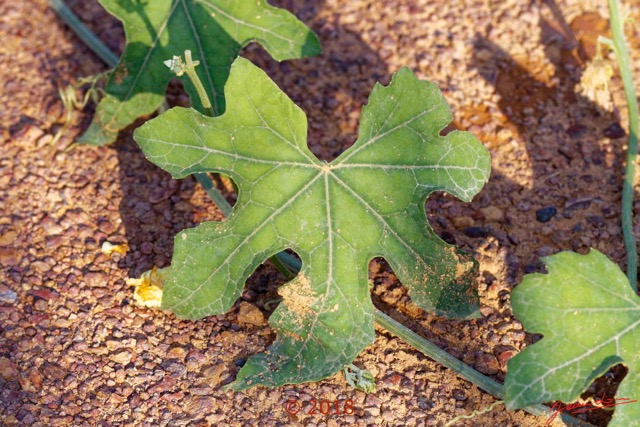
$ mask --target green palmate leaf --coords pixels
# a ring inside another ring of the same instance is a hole
[[[319,54],[321,50],[316,35],[287,11],[270,6],[263,0],[99,0],[112,15],[124,22],[127,44],[119,64],[114,71],[106,87],[107,94],[98,105],[92,124],[79,141],[95,145],[103,145],[115,141],[119,131],[141,116],[155,111],[163,102],[167,85],[172,75],[162,62],[191,49],[195,60],[200,60],[199,72],[208,93],[213,95],[211,102],[217,115],[224,111],[223,87],[228,77],[230,65],[242,48],[252,41],[258,41],[277,61]],[[185,86],[195,107],[202,111],[199,98],[191,82],[186,81]]]
[[[508,408],[515,409],[538,403],[560,400],[564,402],[574,402],[595,379],[615,364],[624,363],[630,371],[617,390],[619,400],[640,398],[640,300],[630,287],[627,279],[619,267],[593,248],[586,256],[566,251],[543,259],[549,274],[528,274],[512,293],[513,311],[528,331],[545,335],[541,341],[527,348],[508,362],[508,370],[505,382],[505,398]],[[630,426],[640,420],[640,402],[617,406],[610,426]]]
[[[283,299],[269,320],[279,336],[266,353],[252,356],[240,372],[233,387],[240,389],[259,384],[272,386],[318,380],[338,371],[374,340],[373,314],[368,282],[368,263],[375,256],[385,257],[418,305],[444,315],[473,316],[477,310],[477,294],[471,285],[477,269],[472,258],[441,241],[428,225],[423,203],[429,193],[441,189],[469,202],[488,179],[490,167],[488,152],[470,133],[455,131],[442,138],[439,133],[453,118],[436,84],[418,80],[409,69],[401,69],[388,87],[376,85],[363,112],[358,141],[331,164],[317,159],[306,145],[307,124],[305,114],[259,69],[240,57],[234,64],[225,91],[228,107],[225,115],[209,119],[192,109],[174,108],[139,128],[134,136],[149,159],[178,178],[194,173],[216,171],[229,175],[239,187],[239,199],[229,219],[220,223],[206,223],[176,235],[174,256],[163,296],[163,308],[173,310],[178,316],[195,319],[229,310],[241,293],[246,279],[265,259],[288,247],[299,253],[303,268],[296,278],[279,289]]]

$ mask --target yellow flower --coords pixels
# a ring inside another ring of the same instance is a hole
[[[151,308],[159,308],[161,305],[163,290],[163,285],[169,270],[168,267],[160,269],[153,267],[152,269],[143,273],[139,279],[130,278],[125,282],[130,286],[135,286],[134,295],[135,302],[139,305]]]
[[[118,245],[115,245],[107,241],[106,241],[101,245],[101,250],[105,255],[110,256],[114,253],[120,254],[121,255],[125,255],[129,249],[129,247],[126,243]]]

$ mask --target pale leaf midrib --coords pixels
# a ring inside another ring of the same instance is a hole
[[[413,247],[402,238],[391,225],[389,225],[382,215],[354,190],[346,183],[335,174],[331,176],[356,199],[366,210],[371,212],[378,222],[394,236],[411,254],[415,256],[416,260],[426,267],[428,266],[423,259],[423,255],[414,250]]]
[[[245,161],[249,163],[261,164],[277,166],[293,166],[308,170],[310,169],[319,170],[318,166],[300,162],[286,162],[274,160],[267,160],[243,156],[241,155],[219,150],[206,146],[188,146],[183,144],[170,142],[166,140],[162,140],[148,137],[137,137],[142,142],[150,142],[170,146],[174,149],[182,149],[202,151],[208,154],[230,158],[234,161]],[[201,162],[186,166],[178,165],[167,161],[162,164],[179,167],[183,170],[189,169],[201,164]],[[160,156],[148,156],[150,160],[155,159],[168,157],[168,154]],[[206,172],[230,172],[220,169],[216,169],[212,168]]]
[[[597,281],[595,281],[592,277],[586,276],[581,271],[577,269],[569,268],[569,271],[573,274],[579,277],[591,285],[610,295],[612,297],[619,300],[621,299],[625,301],[639,309],[640,309],[640,298],[629,299],[627,293],[615,292],[609,287],[605,286]]]
[[[297,360],[306,348],[310,341],[314,340],[318,340],[313,333],[321,315],[325,314],[326,303],[329,295],[335,284],[337,291],[341,294],[344,304],[351,314],[352,319],[356,317],[352,309],[351,305],[346,303],[347,299],[339,286],[337,286],[334,280],[335,271],[334,264],[334,247],[333,236],[334,232],[333,227],[331,211],[332,203],[331,203],[329,178],[332,174],[329,172],[324,172],[325,211],[327,228],[328,262],[328,276],[325,282],[327,284],[324,294],[321,298],[321,307],[316,311],[306,337],[299,345],[299,351],[293,356],[289,357],[289,360],[285,364],[297,363]],[[297,364],[298,376],[301,376],[303,365]],[[315,283],[316,287],[320,285]]]
[[[599,308],[589,307],[569,306],[553,307],[546,305],[543,306],[538,306],[540,310],[557,312],[561,312],[576,311],[589,313],[606,312],[638,312],[640,316],[640,307],[615,307],[607,308],[609,307]]]
[[[314,337],[313,333],[319,318],[325,311],[324,311],[327,299],[333,283],[333,277],[334,273],[333,266],[333,228],[331,220],[331,203],[329,191],[328,173],[321,173],[324,178],[325,202],[325,212],[327,228],[328,259],[328,276],[326,280],[327,285],[321,303],[321,307],[315,312],[315,316],[309,328],[307,336],[300,345],[297,354],[291,358],[291,362],[297,360],[302,352],[306,349],[309,342]],[[298,366],[299,376],[303,366]],[[316,288],[320,284],[315,284]]]
[[[321,175],[320,171],[316,176],[311,179],[286,202],[259,223],[257,225],[255,229],[250,233],[240,242],[238,244],[235,249],[226,256],[223,262],[218,265],[205,280],[198,284],[194,290],[193,288],[187,289],[191,292],[188,296],[177,303],[167,308],[174,311],[176,307],[180,307],[193,298],[205,285],[223,266],[227,265],[233,256],[242,249],[243,249],[247,242],[267,225],[272,223],[277,216],[284,211],[297,200],[309,188],[318,180]],[[231,217],[227,220],[230,221]]]
[[[320,163],[319,159],[311,153],[308,153],[303,150],[308,146],[302,147],[296,143],[297,140],[292,142],[276,130],[272,128],[261,112],[259,108],[255,103],[253,98],[249,92],[247,85],[246,84],[242,86],[244,90],[246,98],[251,105],[255,113],[266,128],[272,132],[277,138],[287,145],[288,145],[296,151],[308,161],[309,165],[319,165]],[[288,128],[291,128],[289,120],[286,120]],[[293,102],[289,99],[287,99],[288,102]],[[295,132],[293,134],[295,137]]]
[[[359,152],[383,138],[398,130],[402,129],[408,126],[413,122],[433,111],[437,106],[436,104],[429,109],[423,111],[405,120],[401,123],[385,131],[385,132],[376,134],[376,136],[362,142],[359,139],[354,145],[351,152],[347,153],[343,158],[336,159],[336,165],[346,163],[348,160]]]
[[[465,166],[432,164],[430,165],[412,165],[390,164],[362,163],[349,163],[343,164],[330,165],[335,169],[347,169],[366,168],[388,170],[462,170],[466,171],[479,170],[478,166],[469,167]]]
[[[268,34],[275,38],[285,41],[295,46],[304,46],[304,43],[301,43],[283,36],[269,29],[239,19],[231,15],[224,10],[212,4],[205,0],[195,0],[193,2],[202,3],[219,13],[232,22],[237,25],[242,26],[263,32],[263,33]]]

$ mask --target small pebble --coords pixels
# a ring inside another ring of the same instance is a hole
[[[492,375],[498,373],[500,369],[499,363],[495,356],[491,354],[479,351],[475,355],[475,362],[474,367],[480,372],[486,375]]]
[[[557,214],[557,210],[555,207],[551,206],[550,207],[546,207],[538,210],[536,212],[536,219],[538,222],[545,223],[549,221]]]
[[[488,208],[480,209],[485,218],[487,222],[500,222],[504,221],[504,211],[498,207],[492,206],[486,207]]]
[[[377,396],[373,394],[368,394],[366,398],[364,403],[365,407],[380,407],[384,401],[381,399]]]
[[[114,354],[109,355],[110,359],[117,363],[124,365],[126,365],[131,362],[133,355],[131,351],[129,350],[123,350],[119,352]]]
[[[11,304],[15,302],[17,298],[17,296],[16,292],[4,286],[0,285],[0,302]]]
[[[198,398],[193,398],[186,404],[185,411],[189,414],[200,414],[211,413],[216,407],[216,400],[211,397],[196,397]]]
[[[6,381],[11,381],[18,378],[18,371],[16,365],[9,359],[3,356],[0,360],[0,376]]]
[[[171,363],[166,366],[165,370],[172,373],[178,375],[176,376],[181,376],[185,374],[186,372],[186,367],[183,365],[179,363]]]
[[[439,235],[442,240],[449,244],[454,245],[456,244],[455,236],[451,233],[447,231],[444,231],[439,234]]]
[[[604,227],[606,223],[605,219],[601,216],[597,215],[593,215],[586,218],[587,222],[588,223],[597,227]]]
[[[426,398],[422,396],[418,398],[418,407],[423,410],[428,410],[436,406],[435,405],[435,404]]]
[[[550,255],[554,253],[554,249],[551,247],[547,245],[541,247],[537,250],[537,254],[541,257],[545,257]]]
[[[399,387],[404,377],[403,375],[397,373],[393,373],[384,378],[382,382],[385,386],[391,387]]]
[[[518,352],[514,350],[507,350],[498,354],[497,358],[499,362],[502,369],[505,369],[508,361]]]
[[[452,394],[455,400],[460,401],[464,401],[468,399],[468,398],[464,392],[462,390],[458,389],[454,389]]]
[[[625,130],[624,130],[620,124],[616,122],[607,127],[603,132],[604,136],[611,139],[615,139],[624,137],[626,134]]]
[[[240,323],[249,324],[257,326],[262,326],[266,324],[266,321],[262,312],[254,305],[243,300],[240,304],[238,315],[238,322]]]
[[[586,126],[579,124],[574,124],[568,128],[567,131],[568,135],[572,138],[576,139],[581,137],[586,133],[588,129]]]
[[[143,254],[148,255],[152,253],[153,251],[153,244],[152,244],[149,242],[143,242],[140,246],[140,250]]]
[[[524,267],[524,273],[527,274],[535,273],[543,271],[544,267],[544,265],[540,262],[534,262],[536,263],[529,264]]]
[[[175,347],[171,349],[170,349],[168,353],[167,354],[167,358],[172,359],[184,359],[187,353],[187,349],[186,351],[183,347]]]
[[[97,286],[106,286],[108,281],[108,275],[102,272],[91,272],[84,275],[84,280],[87,285],[92,287]]]
[[[488,230],[484,227],[468,227],[464,229],[465,236],[466,235],[471,238],[486,238],[489,234]]]
[[[0,248],[0,266],[8,267],[15,266],[19,264],[21,260],[21,254],[18,250],[11,248]]]
[[[456,217],[452,219],[453,225],[458,229],[462,229],[473,226],[474,222],[473,218],[466,216],[459,216],[461,217]]]

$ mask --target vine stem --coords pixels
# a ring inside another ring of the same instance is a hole
[[[633,230],[633,202],[634,184],[637,166],[638,146],[638,135],[639,117],[638,104],[635,93],[635,88],[631,70],[631,63],[624,34],[623,26],[624,22],[621,14],[618,0],[608,0],[610,15],[610,23],[613,39],[612,45],[618,62],[628,108],[629,126],[629,137],[626,158],[626,164],[622,196],[622,228],[625,247],[627,254],[627,275],[633,290],[637,293],[637,270],[638,260],[637,245]]]
[[[211,178],[205,173],[197,173],[193,175],[203,188],[207,194],[214,203],[218,207],[225,217],[228,217],[231,213],[233,208],[222,195],[215,186]]]
[[[74,30],[74,31],[89,48],[97,55],[110,67],[115,67],[119,60],[118,56],[113,53],[104,43],[89,30],[62,0],[48,0],[49,5],[66,24]]]
[[[374,319],[379,325],[406,342],[425,355],[444,366],[450,369],[463,378],[489,393],[498,399],[503,399],[503,388],[501,384],[473,369],[381,311],[374,307]],[[109,65],[114,67],[118,61],[117,57],[94,35],[90,32],[61,0],[48,0],[54,9],[85,43]],[[216,188],[212,180],[206,173],[199,173],[194,176],[208,195],[226,217],[230,215],[233,208]],[[301,262],[295,257],[283,251],[275,255],[272,260],[278,269],[288,279],[294,278],[301,268]],[[544,416],[549,417],[552,413],[549,407],[539,404],[524,408],[524,411],[536,416]],[[569,425],[583,426],[588,427],[592,425],[572,417],[565,413],[560,413],[559,417]],[[99,54],[97,50],[105,50],[111,54],[104,57]],[[213,111],[208,109],[207,114],[213,116]],[[109,62],[114,57],[113,63]]]
[[[113,68],[118,64],[119,60],[118,56],[109,49],[78,17],[66,4],[63,0],[47,0],[50,6],[53,10],[76,34],[97,56],[101,58],[108,67]],[[158,109],[158,114],[166,111],[169,107],[165,99]]]
[[[489,393],[498,399],[503,399],[503,386],[499,383],[475,370],[432,343],[417,334],[378,309],[374,309],[374,316],[377,323],[421,352],[438,363],[452,370],[461,377]],[[523,410],[533,415],[538,416],[550,417],[552,413],[550,408],[541,404],[525,407]],[[557,415],[568,425],[585,426],[590,426],[590,424],[572,417],[564,412]]]

